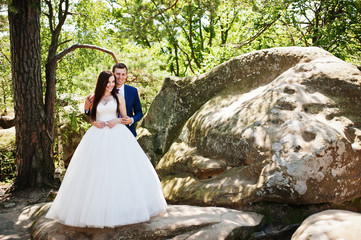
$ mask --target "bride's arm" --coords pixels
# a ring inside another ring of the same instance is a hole
[[[127,116],[126,109],[126,105],[124,97],[120,94],[118,94],[119,104],[119,110],[122,118],[128,117]]]
[[[127,117],[126,112],[125,101],[124,97],[120,94],[116,95],[118,96],[119,104],[119,108],[120,114],[122,118]],[[112,120],[111,120],[107,122],[107,126],[110,128],[113,128],[116,124],[121,123],[121,118],[117,118]]]

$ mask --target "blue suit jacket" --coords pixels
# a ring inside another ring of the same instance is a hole
[[[126,106],[127,116],[132,117],[133,117],[134,121],[134,123],[129,126],[128,124],[127,126],[134,136],[136,136],[135,124],[143,117],[143,114],[139,97],[137,89],[134,87],[124,84],[124,96],[126,104]]]

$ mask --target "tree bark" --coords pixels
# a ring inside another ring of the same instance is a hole
[[[50,186],[55,183],[53,175],[54,171],[51,130],[47,124],[48,116],[44,109],[41,74],[40,35],[40,0],[13,0],[9,9],[9,17],[11,52],[12,79],[13,85],[16,135],[16,145],[17,149],[16,153],[17,173],[16,179],[14,185],[15,189],[20,189],[33,186],[42,186],[46,185]]]

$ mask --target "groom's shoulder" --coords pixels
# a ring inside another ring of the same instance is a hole
[[[124,84],[125,88],[126,89],[133,92],[137,91],[137,88],[134,87],[127,84]]]

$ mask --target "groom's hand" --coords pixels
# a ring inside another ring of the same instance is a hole
[[[121,123],[127,125],[132,124],[133,123],[133,119],[128,116],[121,118]]]
[[[94,95],[95,94],[89,94],[86,99],[85,105],[86,107],[84,108],[88,109],[93,105]]]
[[[89,94],[87,97],[87,101],[90,101],[88,102],[92,104],[94,99],[94,94]]]
[[[94,94],[89,94],[91,95],[88,95],[84,104],[84,106],[85,114],[89,116],[90,114],[90,110],[93,104],[94,96]]]

